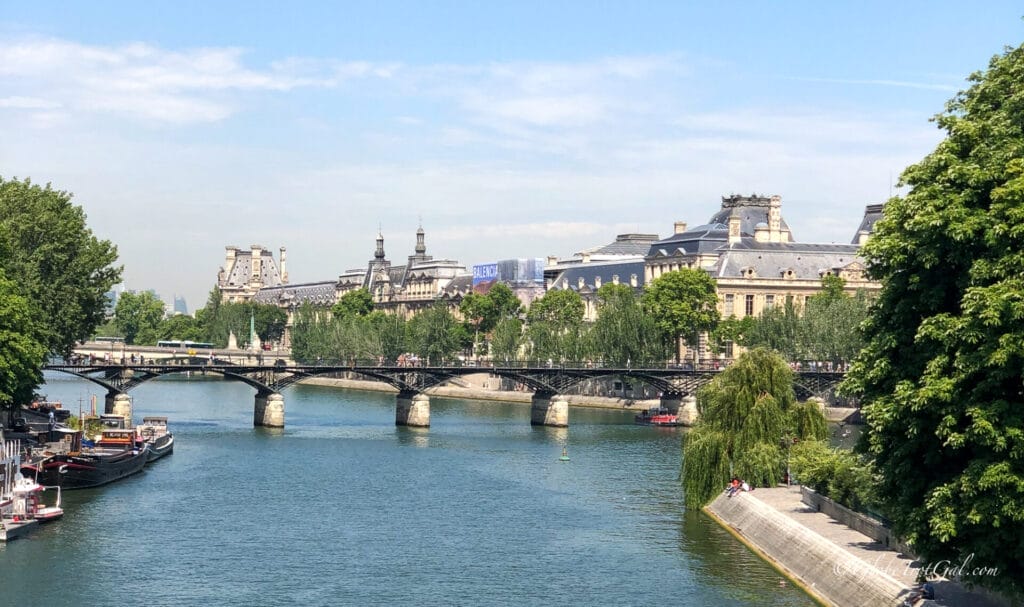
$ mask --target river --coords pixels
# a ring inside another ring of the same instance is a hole
[[[23,605],[394,605],[644,605],[811,606],[815,603],[703,514],[683,511],[679,481],[680,430],[632,426],[630,412],[572,408],[569,429],[531,428],[527,405],[432,398],[430,430],[394,427],[394,395],[298,385],[285,390],[287,427],[281,432],[252,428],[253,390],[236,381],[166,378],[133,389],[136,422],[144,415],[167,415],[176,438],[175,452],[132,477],[101,488],[65,493],[65,518],[0,547],[0,604]],[[48,374],[43,392],[74,410],[95,393],[102,408],[103,392],[83,380]],[[564,445],[572,461],[558,461]]]

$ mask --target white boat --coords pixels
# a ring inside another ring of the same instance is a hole
[[[174,440],[172,433],[168,429],[168,424],[167,417],[159,416],[153,416],[151,417],[144,417],[142,424],[138,425],[136,429],[143,441],[149,445],[149,455],[147,463],[154,461],[172,452]]]
[[[7,541],[27,534],[39,524],[37,520],[29,518],[17,511],[24,509],[22,496],[15,494],[15,486],[23,477],[20,472],[21,461],[20,454],[20,441],[15,440],[9,441],[5,440],[0,429],[0,541]]]

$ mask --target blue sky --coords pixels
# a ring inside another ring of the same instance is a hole
[[[326,280],[371,258],[378,224],[383,229],[388,256],[397,262],[412,253],[415,230],[421,216],[429,253],[471,265],[503,258],[570,254],[632,230],[668,235],[674,220],[702,223],[718,208],[721,195],[738,192],[782,195],[784,216],[799,240],[849,242],[865,205],[883,201],[901,170],[930,151],[942,136],[928,120],[991,56],[1024,40],[1020,3],[986,2],[981,9],[962,2],[842,3],[522,2],[232,3],[180,2],[4,3],[0,20],[0,176],[30,178],[74,192],[96,234],[118,244],[127,287],[187,296],[191,309],[201,304],[214,282],[225,245],[288,247],[291,282]]]

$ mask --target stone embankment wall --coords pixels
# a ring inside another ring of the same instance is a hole
[[[880,522],[867,516],[849,509],[807,487],[801,486],[801,501],[817,511],[827,515],[838,522],[859,532],[884,545],[909,556],[916,557],[907,544],[899,540],[893,533],[891,529]]]
[[[888,574],[860,561],[856,568],[851,568],[852,555],[833,543],[789,518],[775,509],[748,494],[741,493],[734,497],[719,496],[705,510],[757,552],[823,602],[841,607],[888,607],[900,605],[905,586]]]

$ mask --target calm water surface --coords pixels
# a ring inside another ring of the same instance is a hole
[[[630,413],[572,408],[569,429],[531,429],[527,406],[433,398],[429,431],[394,427],[394,395],[297,385],[285,391],[287,429],[277,432],[252,428],[253,389],[231,381],[164,379],[134,389],[135,416],[168,415],[176,438],[175,452],[138,475],[98,489],[65,493],[65,517],[27,538],[0,545],[0,605],[369,605],[727,605],[814,606],[797,588],[779,586],[780,575],[700,512],[684,512],[678,479],[680,431],[632,426]],[[100,390],[85,381],[53,376],[42,391],[73,409]],[[557,461],[565,444],[572,462]]]

